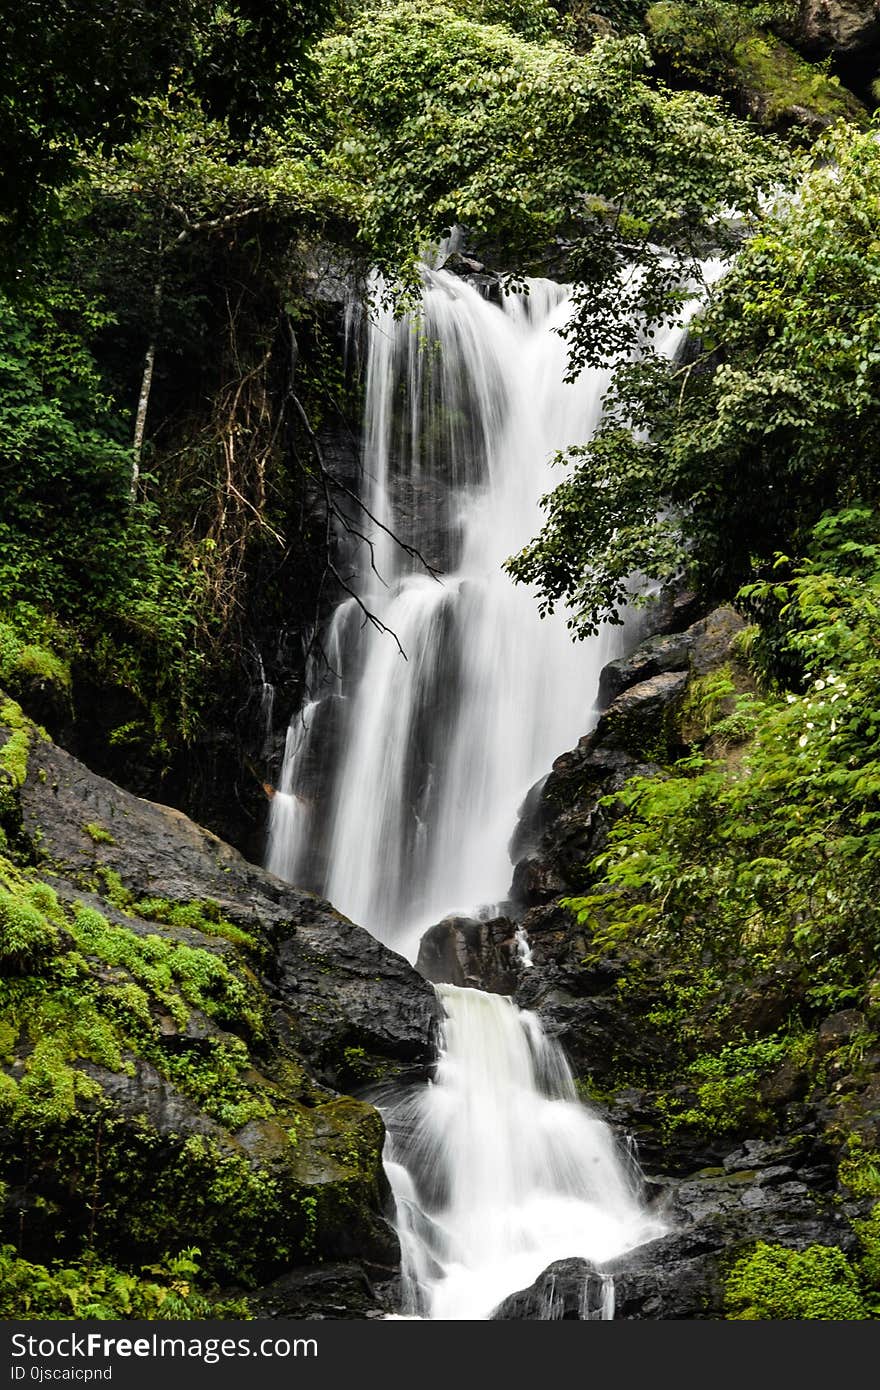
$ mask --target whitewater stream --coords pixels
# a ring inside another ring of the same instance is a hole
[[[599,671],[620,650],[621,628],[608,628],[588,642],[572,643],[563,612],[541,620],[533,593],[507,579],[501,565],[541,529],[540,500],[562,477],[551,463],[556,451],[592,436],[608,376],[593,370],[566,384],[567,347],[559,332],[570,311],[566,288],[542,279],[497,305],[448,271],[426,270],[421,313],[397,319],[389,309],[374,312],[368,325],[361,497],[375,522],[364,523],[373,544],[348,557],[359,574],[357,597],[395,636],[375,630],[353,597],[339,604],[307,678],[312,698],[291,722],[278,792],[272,800],[268,868],[286,879],[311,889],[412,961],[424,930],[451,913],[489,914],[507,897],[511,876],[508,845],[525,792],[592,726]],[[637,1174],[603,1123],[578,1101],[564,1057],[537,1020],[501,996],[440,985],[444,1022],[436,1074],[430,1085],[384,1100],[387,1169],[394,1193],[403,1258],[404,1315],[447,1319],[486,1318],[505,1296],[528,1285],[554,1260],[578,1255],[600,1264],[662,1232],[640,1203]],[[610,1286],[594,1317],[613,1315]],[[681,330],[670,330],[663,348],[673,352]],[[420,556],[403,549],[388,532],[404,537]]]

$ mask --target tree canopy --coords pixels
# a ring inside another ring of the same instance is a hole
[[[711,594],[729,595],[779,548],[797,553],[823,511],[860,499],[877,502],[880,426],[880,293],[880,147],[875,130],[860,133],[843,124],[828,130],[793,194],[777,197],[716,288],[709,305],[692,326],[692,349],[686,361],[667,363],[655,356],[625,366],[617,376],[597,439],[570,451],[558,489],[546,499],[547,521],[542,534],[509,564],[516,578],[538,584],[544,609],[567,602],[575,629],[586,634],[625,602],[633,572],[664,581],[684,572]]]
[[[519,267],[580,236],[598,220],[620,240],[635,242],[696,239],[723,205],[734,202],[745,212],[757,206],[760,188],[783,170],[782,151],[727,115],[716,97],[668,91],[650,81],[650,56],[643,37],[603,37],[586,53],[578,52],[550,29],[536,40],[487,19],[478,7],[403,0],[365,11],[359,23],[323,41],[318,56],[331,133],[330,166],[348,186],[358,235],[374,261],[394,272],[461,223],[476,247],[500,248],[507,265]]]

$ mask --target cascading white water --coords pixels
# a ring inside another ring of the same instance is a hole
[[[388,1129],[386,1167],[395,1195],[403,1258],[404,1312],[412,1316],[458,1320],[487,1318],[509,1293],[526,1288],[555,1260],[579,1256],[598,1265],[662,1233],[665,1228],[640,1202],[636,1175],[617,1150],[610,1129],[578,1102],[570,1071],[559,1048],[546,1037],[536,1016],[518,1010],[507,997],[441,985],[438,990],[446,1015],[441,1053],[434,1083],[387,1101],[382,1107]],[[606,1317],[612,1312],[610,1280],[603,1293]]]
[[[355,598],[339,604],[323,640],[324,668],[314,663],[308,680],[313,697],[290,726],[280,786],[271,806],[269,868],[317,892],[412,960],[424,929],[452,911],[471,913],[505,898],[512,873],[506,846],[527,789],[591,726],[600,668],[619,650],[620,628],[581,644],[572,643],[563,612],[541,621],[533,594],[509,582],[501,565],[540,529],[540,500],[555,484],[550,462],[556,450],[589,439],[597,423],[608,377],[590,370],[566,385],[566,346],[558,331],[570,311],[566,289],[543,280],[496,306],[449,272],[426,270],[422,312],[416,319],[379,311],[369,329],[362,493],[373,524],[372,546],[355,555],[361,601],[398,639],[374,632]],[[599,1265],[664,1229],[640,1204],[637,1181],[606,1126],[578,1102],[565,1059],[534,1018],[499,996],[441,985],[446,1022],[436,1079],[418,1090],[377,1098],[388,1125],[387,1171],[395,1194],[408,1316],[483,1319],[510,1293],[528,1286],[554,1260],[579,1255]],[[613,1286],[601,1284],[600,1310],[583,1316],[612,1316]],[[390,532],[417,548],[438,574],[434,579]],[[529,943],[519,931],[516,946],[522,970],[532,967]],[[684,330],[668,329],[660,349],[672,353]]]
[[[373,527],[373,570],[364,552],[359,557],[362,602],[395,634],[401,646],[370,628],[353,598],[338,607],[325,644],[331,670],[315,700],[292,724],[278,793],[272,804],[268,865],[275,873],[326,894],[340,910],[412,959],[424,929],[452,911],[469,911],[504,899],[511,879],[507,845],[522,797],[535,780],[590,727],[599,669],[615,653],[619,630],[609,629],[592,642],[572,643],[563,612],[542,621],[533,594],[510,581],[501,568],[541,527],[540,499],[557,481],[550,464],[556,450],[590,437],[597,423],[606,374],[587,371],[573,384],[565,384],[566,346],[558,332],[569,312],[567,290],[549,281],[531,281],[528,295],[510,295],[500,308],[451,273],[426,270],[422,314],[401,319],[381,310],[370,327],[366,387],[363,501],[377,521],[415,546],[439,573],[434,579],[379,526]]]

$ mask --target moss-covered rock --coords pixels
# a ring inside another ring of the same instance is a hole
[[[34,718],[55,725],[64,724],[70,716],[72,678],[69,661],[54,648],[50,635],[42,636],[47,620],[41,621],[36,613],[27,613],[28,622],[13,623],[0,614],[0,685],[25,706]],[[33,631],[38,634],[39,640],[34,640]]]
[[[757,26],[745,7],[725,0],[703,0],[696,4],[683,4],[676,0],[661,0],[648,9],[645,23],[654,54],[672,77],[727,96],[741,114],[750,116],[767,129],[783,131],[799,127],[813,133],[839,117],[864,125],[868,118],[864,105],[831,74],[809,62],[779,37]]]
[[[165,1268],[185,1250],[198,1249],[198,1281],[205,1287],[255,1287],[292,1269],[327,1260],[359,1260],[392,1276],[398,1251],[385,1215],[389,1194],[381,1159],[384,1131],[380,1116],[368,1103],[337,1093],[332,1084],[344,1076],[354,1082],[354,1053],[375,1075],[431,1059],[435,1003],[430,987],[402,960],[324,904],[264,873],[177,812],[138,800],[92,774],[42,736],[7,699],[0,731],[9,823],[18,828],[18,841],[0,854],[0,1178],[3,1202],[0,1234],[11,1244],[20,1315],[37,1315],[48,1306],[33,1294],[36,1269],[45,1267],[57,1306],[97,1294],[81,1275],[83,1260],[140,1281],[142,1266]],[[118,1316],[150,1316],[150,1294],[132,1285]]]

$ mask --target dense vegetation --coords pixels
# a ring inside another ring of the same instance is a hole
[[[311,433],[326,420],[347,421],[346,387],[331,364],[338,330],[320,305],[320,276],[380,263],[391,279],[411,284],[416,255],[456,222],[466,224],[474,249],[493,253],[512,274],[540,262],[569,263],[593,286],[582,313],[582,351],[599,350],[596,316],[605,316],[622,262],[643,257],[649,269],[630,300],[655,309],[668,284],[651,247],[666,240],[687,263],[723,201],[755,214],[762,186],[785,175],[786,151],[729,114],[716,96],[667,89],[655,80],[644,36],[602,31],[595,42],[544,1],[479,7],[402,2],[348,6],[338,18],[311,6],[305,28],[297,5],[177,8],[173,17],[104,3],[77,12],[62,6],[37,30],[33,6],[19,7],[6,23],[13,58],[3,110],[10,205],[4,212],[4,425],[0,461],[6,498],[0,605],[13,632],[27,643],[38,629],[73,666],[72,710],[102,691],[108,712],[85,746],[115,773],[148,787],[242,695],[268,631],[306,629],[329,600],[325,513],[338,511]],[[71,719],[70,690],[38,712],[59,730]]]
[[[878,417],[878,217],[880,213],[880,152],[875,134],[836,125],[820,140],[794,194],[779,197],[717,288],[713,301],[694,323],[692,351],[684,364],[651,356],[619,372],[601,430],[592,445],[572,451],[575,464],[548,502],[548,523],[540,538],[510,565],[517,578],[537,580],[546,609],[563,600],[572,608],[572,624],[583,633],[610,616],[628,594],[628,577],[637,571],[664,581],[684,573],[708,595],[728,597],[780,549],[804,554],[811,528],[825,511],[859,500],[876,501]]]
[[[418,283],[417,258],[460,224],[470,249],[515,284],[530,269],[574,279],[578,309],[569,334],[572,370],[623,355],[598,436],[562,457],[543,532],[507,565],[547,609],[567,604],[576,637],[617,616],[638,573],[659,584],[689,582],[704,602],[734,599],[753,622],[739,672],[715,674],[692,709],[691,754],[658,777],[631,782],[616,803],[613,836],[575,910],[592,931],[592,949],[675,963],[664,1024],[672,1035],[695,1029],[687,1059],[697,1116],[671,1105],[670,1123],[723,1124],[754,1102],[754,1078],[792,1048],[808,1058],[820,1015],[849,1007],[863,1012],[862,1059],[877,1043],[880,870],[880,495],[880,150],[869,82],[852,92],[799,36],[798,6],[790,3],[501,0],[380,0],[124,6],[115,0],[45,5],[2,5],[0,283],[0,686],[126,784],[212,814],[193,786],[189,752],[223,729],[236,778],[252,755],[229,712],[250,707],[266,632],[287,634],[278,676],[294,691],[313,624],[339,591],[334,542],[341,494],[321,451],[322,430],[350,425],[355,394],[339,353],[339,283],[378,265],[402,303]],[[36,1028],[34,1047],[113,1059],[144,1021],[144,990],[220,1009],[227,981],[202,998],[203,960],[124,959],[133,981],[115,1016],[64,1014],[67,988],[90,994],[84,938],[106,953],[133,949],[106,920],[72,915],[4,856],[0,940],[10,1026]],[[197,1257],[189,1248],[147,1274],[91,1258],[87,1234],[62,1268],[27,1265],[5,1248],[0,1271],[33,1313],[201,1316],[206,1305],[189,1288]],[[792,1289],[805,1290],[797,1317],[876,1317],[877,1236],[866,1224],[861,1264],[760,1247],[730,1274],[730,1317],[790,1316]],[[799,982],[785,1037],[709,1039],[705,1018],[733,976],[755,980],[774,969]],[[54,1058],[51,1087],[0,1092],[2,1106],[76,1106],[67,1055]],[[643,342],[699,291],[686,359],[669,362]],[[233,1078],[214,1105],[238,1105],[239,1056],[213,1061]],[[19,775],[15,736],[3,747],[5,784]]]

